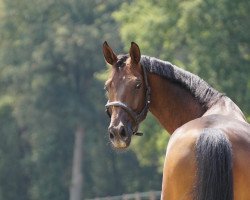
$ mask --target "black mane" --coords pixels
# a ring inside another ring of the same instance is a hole
[[[208,108],[210,107],[220,99],[224,95],[220,93],[199,77],[174,65],[169,62],[165,61],[152,57],[146,56],[142,56],[140,62],[149,72],[154,73],[167,79],[173,82],[177,83],[182,87],[189,90],[194,97],[204,106]]]

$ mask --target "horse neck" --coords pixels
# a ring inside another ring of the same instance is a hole
[[[206,110],[192,95],[189,91],[183,88],[177,84],[170,81],[157,75],[152,73],[148,73],[148,78],[151,89],[151,98],[150,109],[151,113],[155,116],[166,130],[171,134],[179,127],[188,122],[194,119],[202,116],[206,111]]]
[[[170,134],[174,132],[177,128],[181,126],[185,123],[201,116],[209,109],[219,101],[223,95],[221,94],[210,86],[203,80],[201,78],[174,65],[169,62],[165,61],[152,57],[146,56],[141,56],[141,65],[147,69],[150,85],[152,89],[152,96],[151,94],[152,102],[150,108],[151,112],[157,117],[160,122],[166,129]]]
[[[147,56],[142,56],[141,61],[141,65],[145,67],[148,72],[149,85],[151,86],[152,90],[150,110],[160,122],[167,131],[171,134],[179,127],[186,123],[203,115],[220,114],[246,122],[246,119],[244,115],[237,105],[229,98],[217,91],[199,77],[176,66],[166,61],[159,60],[159,59]]]

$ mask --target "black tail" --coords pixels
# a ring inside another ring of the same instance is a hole
[[[196,144],[196,150],[197,172],[197,180],[195,188],[195,196],[194,200],[233,200],[233,186],[232,163],[232,154],[231,145],[228,139],[223,132],[217,129],[204,129],[203,133],[199,137]]]

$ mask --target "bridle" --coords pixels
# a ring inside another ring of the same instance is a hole
[[[108,101],[106,105],[105,104],[106,112],[111,119],[111,114],[109,111],[109,107],[113,106],[118,107],[120,107],[128,113],[136,124],[136,127],[138,127],[140,122],[144,120],[147,114],[149,108],[150,100],[150,93],[151,95],[150,87],[148,81],[146,70],[144,66],[142,65],[141,64],[143,71],[144,81],[146,88],[145,103],[144,107],[141,111],[140,113],[135,112],[134,110],[129,107],[124,103],[120,101],[116,101],[110,102]],[[144,133],[138,133],[136,129],[135,131],[133,128],[133,135],[141,136]]]

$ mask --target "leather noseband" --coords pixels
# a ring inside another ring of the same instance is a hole
[[[144,81],[146,88],[146,92],[145,103],[144,107],[141,111],[140,113],[137,113],[124,103],[120,101],[116,101],[110,102],[108,101],[106,105],[105,104],[106,112],[111,119],[111,114],[109,111],[109,107],[113,106],[118,107],[120,107],[128,113],[135,123],[138,128],[140,122],[144,120],[147,114],[149,108],[150,100],[150,93],[151,95],[150,87],[148,82],[147,75],[145,67],[141,65],[143,70],[144,80]],[[141,136],[142,134],[143,133],[138,133],[137,131],[133,130],[133,134]]]

